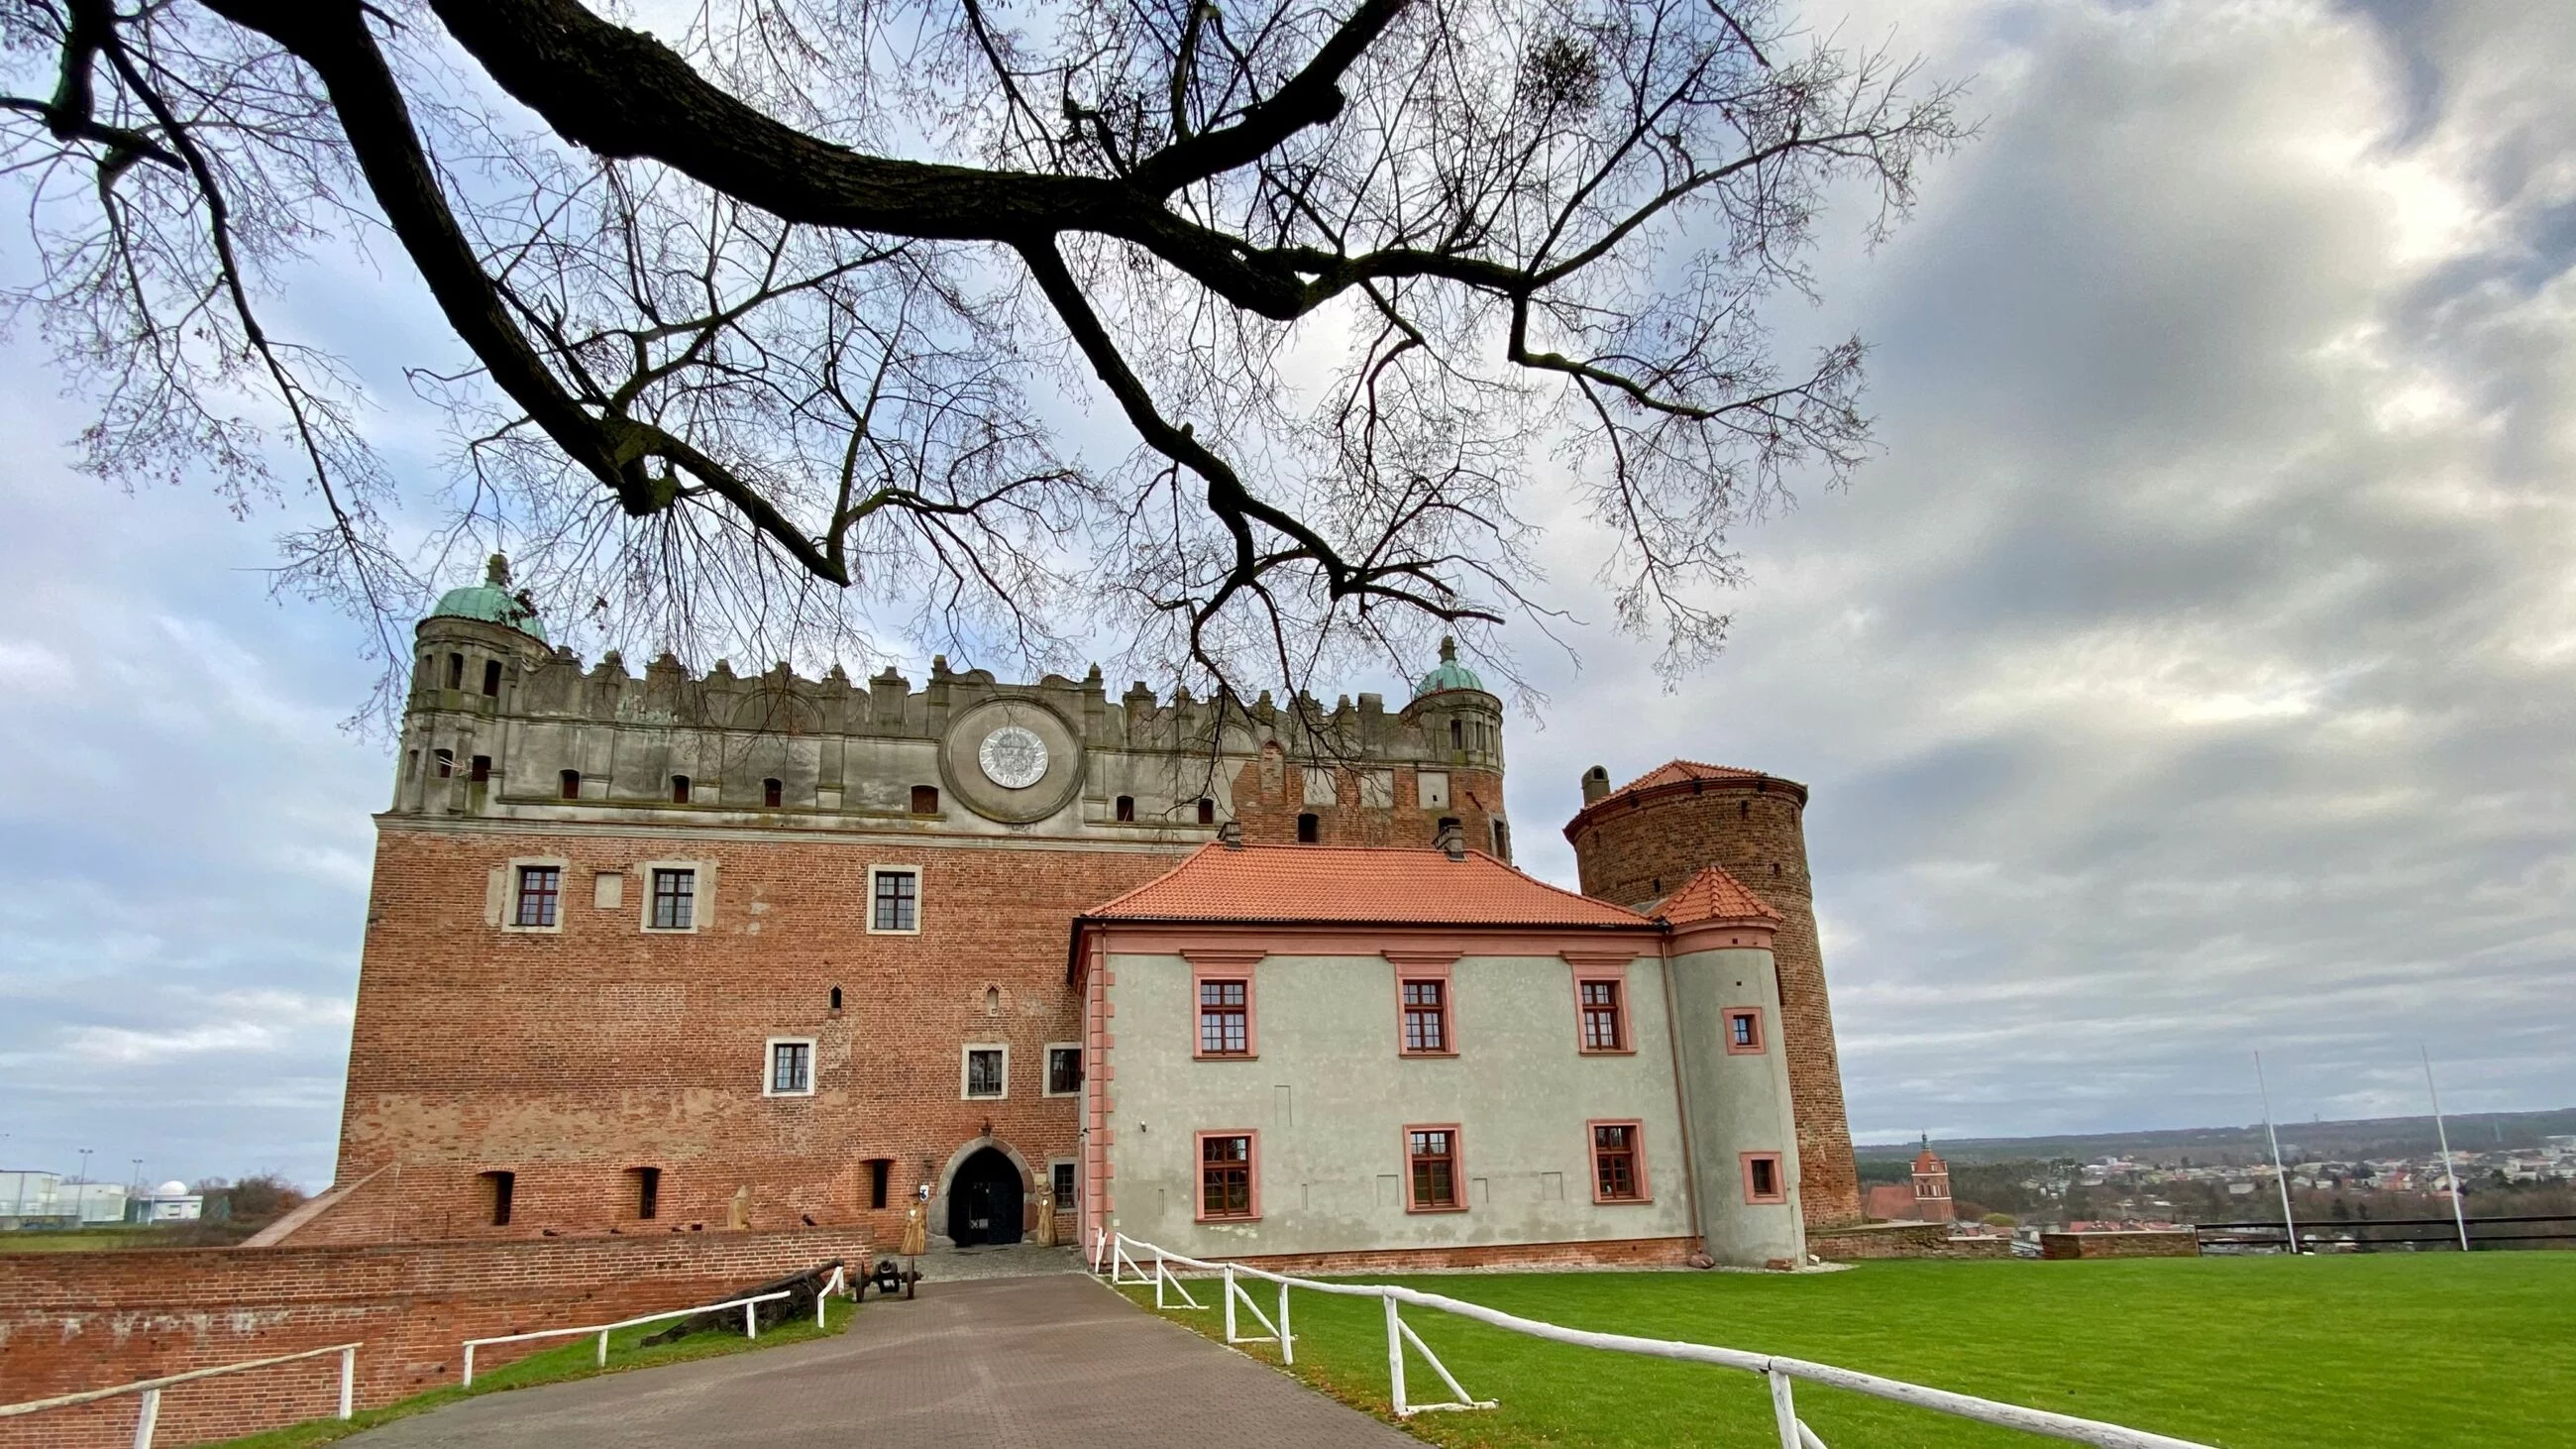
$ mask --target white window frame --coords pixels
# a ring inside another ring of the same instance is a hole
[[[1076,1041],[1062,1041],[1045,1044],[1042,1062],[1042,1095],[1051,1098],[1067,1098],[1081,1095],[1081,1086],[1070,1091],[1059,1092],[1052,1088],[1054,1053],[1059,1050],[1070,1050],[1087,1057],[1083,1043]],[[1083,1063],[1083,1074],[1087,1081],[1089,1065],[1086,1059]]]
[[[1010,1048],[1007,1042],[971,1042],[961,1045],[960,1066],[960,1100],[986,1102],[1009,1100]],[[971,1093],[971,1054],[980,1051],[993,1051],[1001,1054],[1001,1092],[994,1095],[978,1095]]]
[[[561,934],[567,913],[565,888],[574,877],[571,861],[558,857],[519,857],[510,859],[503,868],[501,890],[498,896],[496,925],[505,932],[517,934]],[[557,869],[559,873],[554,923],[549,925],[520,925],[516,923],[521,886],[521,871],[529,867]]]
[[[819,1086],[819,1057],[816,1038],[808,1036],[773,1036],[765,1040],[762,1062],[762,1096],[778,1098],[814,1096]],[[781,1091],[775,1089],[776,1050],[783,1045],[803,1045],[807,1053],[807,1083],[802,1091]]]
[[[691,859],[668,859],[640,862],[635,871],[639,881],[639,929],[648,934],[697,934],[707,929],[712,921],[716,870],[713,862]],[[691,895],[691,923],[685,927],[658,927],[654,925],[655,871],[686,870],[694,872]]]
[[[921,935],[925,903],[922,888],[922,866],[908,864],[886,863],[867,866],[866,926],[868,934],[905,935]],[[876,922],[876,886],[879,875],[890,873],[911,875],[914,882],[914,925],[910,928],[879,928]]]

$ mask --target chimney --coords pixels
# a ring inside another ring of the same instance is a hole
[[[1453,861],[1463,861],[1467,856],[1467,846],[1463,828],[1454,822],[1446,825],[1435,844]]]
[[[1218,827],[1217,840],[1226,849],[1239,851],[1244,848],[1242,828],[1238,820],[1227,820]]]
[[[1610,782],[1604,766],[1595,765],[1585,772],[1581,780],[1581,790],[1583,802],[1588,805],[1605,797],[1610,793]]]

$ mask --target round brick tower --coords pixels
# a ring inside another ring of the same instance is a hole
[[[1721,865],[1785,917],[1773,945],[1781,996],[1782,1029],[1798,1136],[1802,1211],[1810,1228],[1856,1223],[1861,1211],[1801,825],[1809,791],[1800,783],[1755,772],[1675,760],[1614,791],[1603,768],[1595,765],[1582,779],[1584,806],[1563,832],[1575,850],[1583,893],[1635,909],[1649,908],[1707,864]]]

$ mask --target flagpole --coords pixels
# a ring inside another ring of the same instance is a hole
[[[2265,1124],[2284,1216],[2285,1237],[2288,1250],[2294,1254],[2300,1253],[2288,1188],[2286,1171],[2282,1163],[2277,1135],[2272,1118],[2260,1054],[2257,1050],[2253,1055],[2263,1107]]]
[[[2429,1058],[2429,1049],[2419,1042],[2419,1053],[2422,1057],[2446,1174],[2449,1183],[2462,1252],[2470,1251],[2470,1241],[2465,1226],[2464,1207],[2455,1166],[2447,1142],[2447,1132],[2439,1102],[2438,1092]]]

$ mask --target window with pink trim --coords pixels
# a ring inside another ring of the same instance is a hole
[[[1642,1203],[1650,1200],[1645,1164],[1642,1123],[1632,1120],[1620,1121],[1596,1121],[1586,1124],[1590,1133],[1593,1167],[1594,1199],[1596,1203]]]
[[[1250,978],[1201,977],[1197,980],[1198,1004],[1198,1056],[1247,1056],[1251,1054],[1250,1013]]]
[[[1246,1128],[1197,1133],[1200,1180],[1197,1217],[1203,1221],[1247,1220],[1259,1217],[1257,1133]]]
[[[1423,1124],[1405,1128],[1407,1160],[1407,1210],[1413,1212],[1459,1211],[1466,1207],[1460,1187],[1459,1166],[1459,1136],[1457,1124]]]
[[[1621,974],[1583,974],[1576,978],[1580,1049],[1586,1053],[1622,1053],[1632,1051],[1625,975]]]
[[[1786,1187],[1782,1154],[1777,1153],[1748,1152],[1740,1154],[1746,1202],[1750,1204],[1780,1204],[1786,1202]]]
[[[1765,1051],[1760,1008],[1728,1008],[1724,1014],[1725,1045],[1727,1053],[1733,1055],[1759,1055]]]
[[[1402,1017],[1402,1051],[1409,1055],[1452,1055],[1456,1051],[1450,1024],[1450,981],[1444,977],[1406,977],[1399,982]]]

